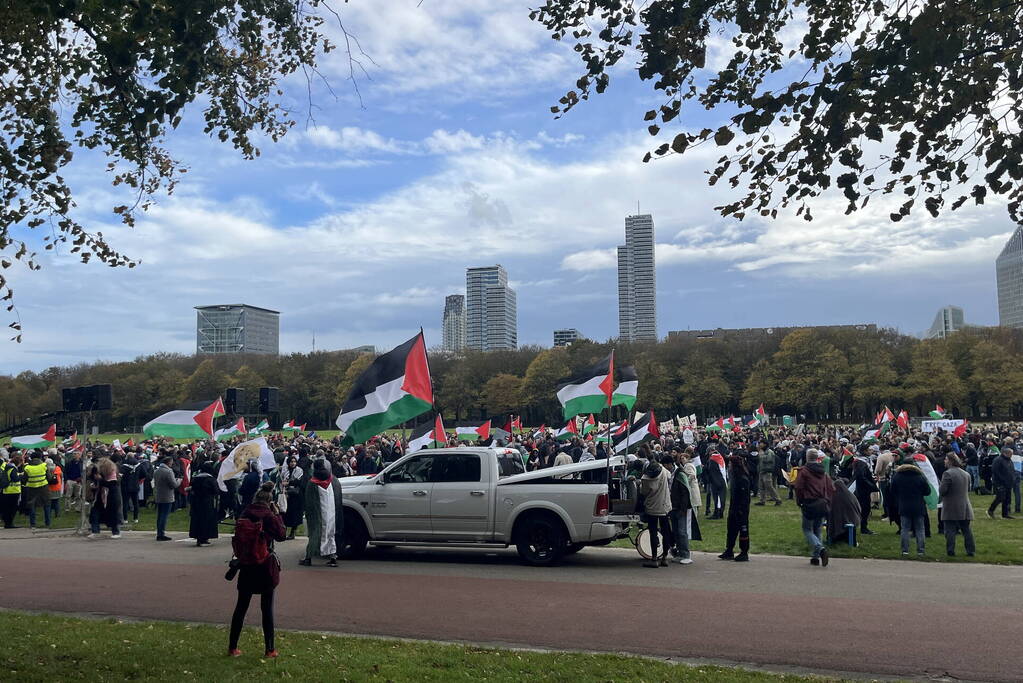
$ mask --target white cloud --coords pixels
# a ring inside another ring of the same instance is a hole
[[[407,144],[396,140],[384,137],[373,131],[353,126],[346,126],[336,130],[324,125],[312,125],[300,135],[314,146],[331,150],[338,150],[350,153],[358,153],[368,151],[391,153],[406,153],[410,151]]]
[[[485,145],[485,138],[473,135],[462,129],[452,132],[437,128],[424,142],[425,148],[430,152],[436,154],[448,154],[480,149]]]

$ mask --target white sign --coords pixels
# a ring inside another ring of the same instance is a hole
[[[964,419],[939,419],[937,420],[924,420],[921,424],[921,431],[925,433],[933,433],[939,428],[949,433],[964,423]]]
[[[683,442],[688,445],[692,445],[694,443],[695,439],[694,433],[692,429],[686,428],[682,433]]]

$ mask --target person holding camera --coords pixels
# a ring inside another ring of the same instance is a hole
[[[242,511],[237,520],[232,545],[235,557],[225,578],[229,580],[238,577],[238,598],[230,625],[228,654],[233,657],[240,656],[239,639],[244,620],[253,595],[259,595],[266,657],[276,658],[273,606],[274,592],[280,581],[280,563],[274,551],[273,542],[283,541],[286,536],[286,530],[277,506],[273,501],[274,484],[266,481],[254,495],[253,502]]]

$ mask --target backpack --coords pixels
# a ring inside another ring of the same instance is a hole
[[[261,520],[254,520],[243,516],[237,520],[232,541],[233,552],[241,565],[262,565],[270,556],[271,552],[263,531],[263,524]]]
[[[0,490],[6,489],[11,484],[11,480],[9,472],[11,466],[5,463],[0,467]]]

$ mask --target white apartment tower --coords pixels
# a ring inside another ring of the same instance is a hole
[[[466,306],[465,343],[468,348],[483,351],[517,348],[517,308],[516,293],[508,286],[507,273],[501,265],[468,268],[466,274]]]
[[[446,296],[442,323],[443,341],[443,347],[445,351],[456,352],[462,350],[466,344],[466,319],[465,296],[460,294]]]
[[[654,224],[650,214],[626,216],[626,243],[618,247],[619,338],[624,341],[657,341],[656,306],[656,289]]]

